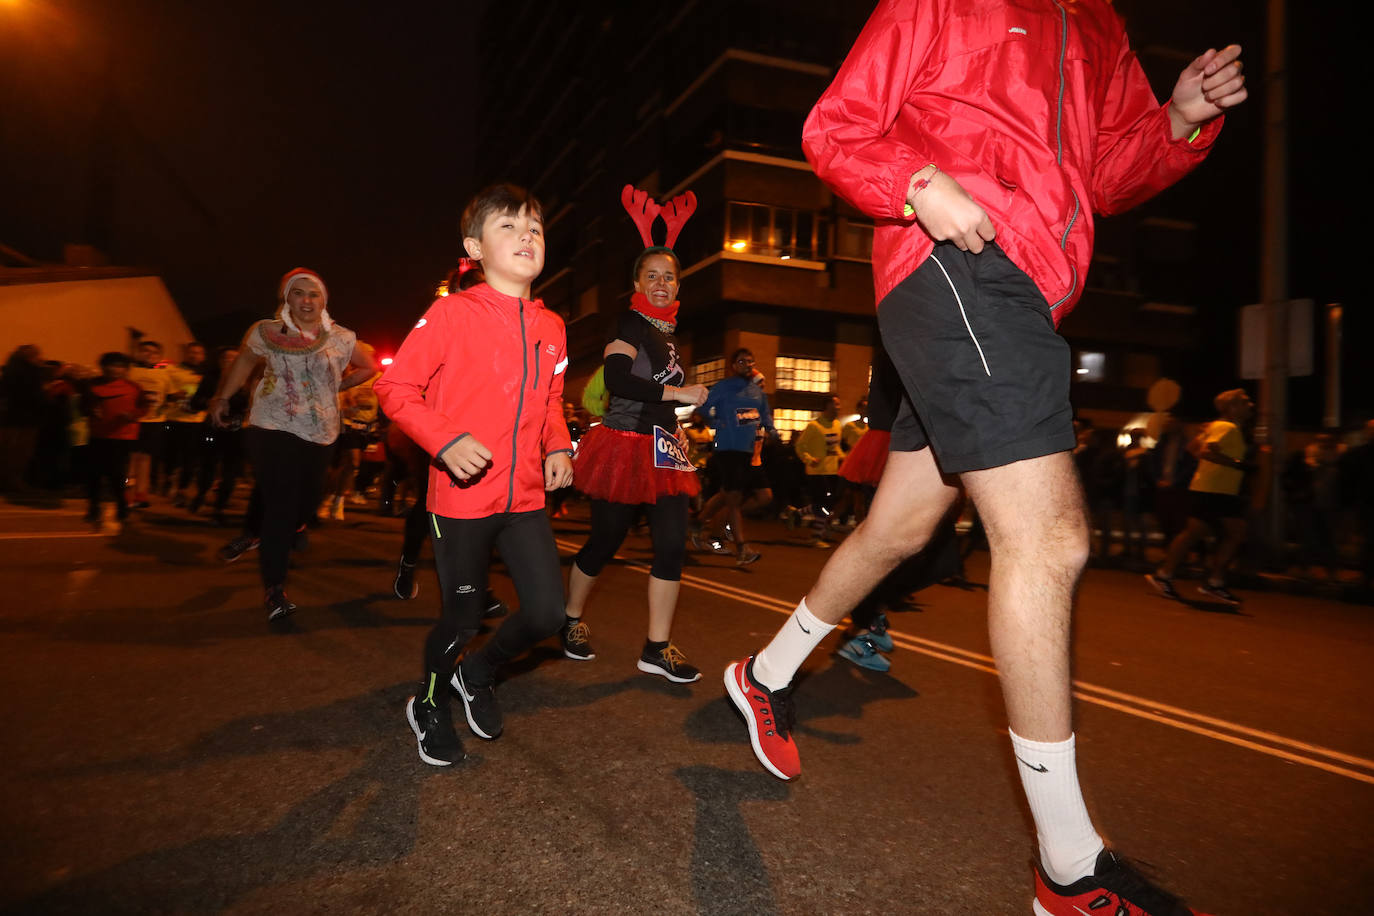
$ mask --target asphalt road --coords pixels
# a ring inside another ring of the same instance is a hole
[[[633,668],[644,632],[647,540],[633,537],[603,577],[588,615],[598,659],[584,664],[563,659],[553,640],[508,670],[500,687],[507,732],[493,743],[464,734],[469,759],[448,771],[421,764],[402,713],[438,601],[431,572],[411,603],[389,594],[400,522],[365,513],[323,526],[293,570],[289,593],[301,607],[285,627],[265,622],[253,555],[226,567],[213,555],[226,534],[161,504],[118,537],[87,532],[73,503],[56,510],[0,505],[0,683],[5,754],[0,755],[0,910],[7,913],[210,912],[701,914],[1029,914],[1033,837],[1015,773],[985,631],[984,590],[936,586],[919,593],[920,608],[891,616],[898,644],[888,676],[861,671],[832,656],[834,637],[808,662],[797,691],[803,778],[784,784],[758,766],[719,679],[724,665],[764,644],[826,558],[776,525],[757,526],[764,559],[745,571],[709,555],[688,569],[674,639],[707,676],[694,686],[674,686]],[[1374,621],[1368,607],[1272,593],[1248,593],[1240,612],[1204,603],[1177,605],[1153,597],[1136,574],[1093,570],[1084,579],[1076,628],[1078,766],[1098,829],[1198,908],[1219,915],[1374,913],[1374,674]],[[586,532],[578,517],[555,524],[561,544],[576,549]],[[986,582],[986,554],[974,554],[969,578]],[[511,583],[497,575],[496,590],[513,599]]]

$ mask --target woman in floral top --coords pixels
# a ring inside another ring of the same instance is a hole
[[[269,621],[284,616],[295,608],[284,593],[289,551],[298,525],[317,504],[321,486],[340,428],[338,392],[367,380],[377,369],[367,350],[357,347],[355,333],[333,322],[326,309],[327,289],[318,274],[300,267],[285,274],[279,288],[277,317],[257,322],[247,331],[239,353],[208,407],[215,424],[224,426],[228,394],[239,390],[259,365],[264,371],[255,389],[244,438],[255,471],[262,508],[259,557]]]

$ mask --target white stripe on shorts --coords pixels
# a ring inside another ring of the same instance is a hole
[[[937,264],[952,290],[970,337],[975,345],[986,374],[990,377],[990,371],[980,344],[972,329],[962,302],[961,297],[950,276],[936,255],[932,254],[931,257]]]

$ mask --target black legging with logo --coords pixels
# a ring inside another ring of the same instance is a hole
[[[557,548],[546,513],[541,509],[462,520],[430,514],[435,562],[441,589],[441,619],[427,636],[424,652],[424,681],[447,683],[459,654],[477,633],[489,603],[486,598],[492,546],[499,552],[515,586],[519,600],[519,610],[505,619],[489,640],[464,660],[464,676],[480,687],[490,683],[500,665],[511,660],[557,632],[563,623],[565,609],[562,574]],[[447,690],[435,691],[435,700],[446,703]]]

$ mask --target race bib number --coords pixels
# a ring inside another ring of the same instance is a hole
[[[736,422],[738,426],[744,427],[758,424],[760,420],[760,410],[756,407],[737,407],[735,412],[736,416]]]
[[[695,468],[688,459],[681,443],[675,435],[659,426],[655,426],[653,439],[654,455],[654,468],[691,472],[695,472]]]

